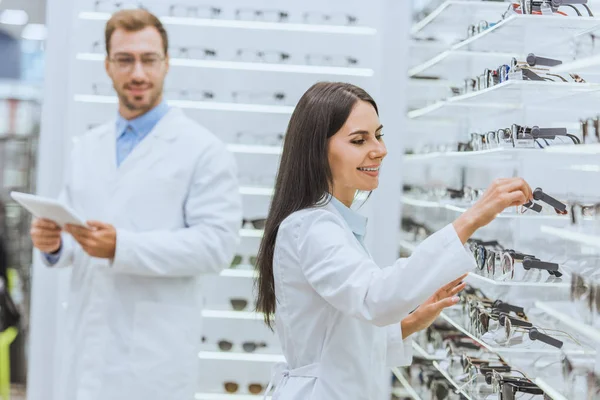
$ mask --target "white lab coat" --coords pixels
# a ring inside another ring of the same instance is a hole
[[[410,364],[412,356],[408,339],[403,342],[400,321],[442,286],[475,267],[474,259],[461,243],[452,225],[446,227],[423,242],[409,258],[397,260],[394,265],[382,269],[376,265],[360,244],[345,221],[332,204],[295,212],[283,221],[277,234],[273,267],[277,301],[275,322],[287,365],[277,371],[273,380],[275,387],[273,400],[381,400],[386,392],[381,383],[388,367]]]
[[[199,377],[198,354],[201,337],[201,296],[199,292],[201,275],[208,273],[216,274],[230,263],[236,246],[241,220],[241,203],[234,160],[221,141],[204,128],[185,116],[181,110],[171,108],[148,135],[117,168],[115,120],[100,126],[75,140],[62,198],[82,216],[112,224],[117,227],[117,243],[114,261],[89,257],[70,235],[63,234],[63,247],[60,260],[54,267],[73,265],[64,338],[64,367],[61,374],[61,400],[192,400]]]

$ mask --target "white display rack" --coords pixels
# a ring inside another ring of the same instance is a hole
[[[239,233],[241,237],[252,238],[262,238],[264,233],[264,231],[263,230],[253,229],[240,229]]]
[[[263,394],[256,395],[246,394],[237,394],[203,393],[196,393],[194,397],[197,400],[263,400]],[[266,399],[269,400],[271,399],[271,396],[267,396]]]
[[[594,156],[600,155],[600,144],[580,144],[582,145],[568,146],[550,146],[543,149],[545,153],[558,154],[570,155],[583,156],[589,155]]]
[[[0,99],[13,99],[25,101],[41,101],[42,97],[41,88],[37,86],[32,84],[28,84],[18,81],[0,79]]]
[[[459,393],[463,395],[466,400],[473,400],[465,390],[456,382],[454,380],[442,366],[436,361],[435,362],[434,360],[433,365],[444,377],[456,390]]]
[[[426,351],[417,343],[413,339],[412,344],[412,346],[416,353],[419,357],[429,361],[437,361],[445,359],[443,357],[439,357],[430,354]]]
[[[500,346],[495,347],[485,342],[472,334],[460,324],[452,319],[446,312],[441,312],[440,317],[487,350],[494,353],[503,354],[550,354],[555,355],[560,354],[561,350],[553,348],[550,346],[544,344],[545,347],[527,347],[529,348],[513,346],[512,347]]]
[[[283,355],[275,354],[265,354],[247,353],[225,352],[201,351],[198,355],[199,358],[205,360],[213,360],[236,361],[257,362],[274,363],[281,362],[285,362],[285,358]]]
[[[276,155],[281,155],[282,151],[282,147],[278,146],[262,146],[256,145],[234,144],[228,144],[227,149],[233,153],[246,154]]]
[[[538,81],[523,81],[514,80],[504,82],[489,88],[449,98],[419,109],[408,112],[408,118],[413,119],[425,117],[432,118],[443,118],[456,119],[470,116],[487,117],[504,113],[509,110],[519,109],[526,103],[530,105],[551,100],[563,99],[565,108],[568,104],[568,100],[572,99],[574,94],[596,91],[600,91],[600,84],[588,83],[565,83]]]
[[[246,112],[253,113],[282,114],[292,114],[294,107],[290,106],[234,103],[210,101],[171,100],[166,100],[169,105],[185,109],[220,111]],[[73,96],[75,102],[98,104],[109,104],[113,105],[118,103],[117,97],[113,96],[93,95],[85,95],[82,94]]]
[[[538,301],[534,303],[534,307],[544,312],[554,319],[558,321],[566,327],[592,340],[596,343],[600,344],[600,330],[582,322],[580,319],[572,317],[574,310],[568,310],[575,304],[567,302],[546,302]]]
[[[251,187],[240,187],[240,194],[245,195],[266,196],[272,196],[274,192],[273,188]]]
[[[402,199],[403,204],[409,205],[414,207],[427,208],[442,209],[462,214],[468,210],[468,207],[441,202],[431,201],[416,199],[405,196],[403,196]],[[543,221],[544,220],[559,221],[563,220],[568,222],[570,217],[553,214],[552,215],[540,214],[536,214],[535,212],[529,211],[528,213],[522,214],[511,212],[503,212],[498,214],[496,218],[505,219],[530,219]]]
[[[227,319],[250,320],[263,320],[263,315],[259,313],[253,312],[242,311],[220,310],[202,310],[202,317],[205,318]]]
[[[442,33],[457,33],[466,36],[467,32],[467,26],[478,23],[482,20],[493,21],[498,20],[503,12],[508,8],[504,2],[486,1],[462,0],[448,0],[445,1],[424,18],[412,26],[410,32],[414,36],[422,36],[439,35]]]
[[[570,283],[564,282],[555,282],[521,281],[500,281],[489,278],[478,274],[473,272],[470,272],[467,279],[478,282],[487,286],[509,287],[530,288],[566,288],[570,287]]]
[[[258,277],[258,273],[256,270],[252,269],[241,269],[240,267],[233,269],[235,268],[230,268],[223,270],[220,274],[220,276],[224,277],[247,278],[254,278]]]
[[[458,82],[462,83],[464,79],[477,76],[482,74],[486,68],[496,68],[504,64],[508,64],[512,57],[518,57],[517,53],[489,52],[481,52],[461,50],[446,50],[432,58],[411,68],[408,73],[410,77],[423,76],[435,76],[450,82]]]
[[[456,161],[457,162],[480,161],[488,162],[491,161],[502,161],[510,159],[516,159],[541,154],[541,149],[524,149],[502,148],[491,149],[475,151],[462,151],[434,152],[419,154],[409,154],[404,156],[404,163],[423,163],[438,162],[443,163]],[[566,146],[555,146],[558,147],[568,147]],[[567,146],[571,148],[576,146]]]
[[[375,74],[372,68],[320,66],[268,63],[246,62],[218,60],[186,59],[184,58],[170,58],[169,63],[171,67],[180,67],[245,71],[270,72],[328,75],[341,76],[367,77],[371,77]],[[78,53],[76,59],[81,61],[104,62],[106,55],[98,53]]]
[[[416,400],[421,400],[421,398],[415,390],[410,384],[409,382],[402,372],[397,368],[392,368],[392,371],[394,375],[398,380],[401,384],[405,390],[404,398],[407,394],[411,399]],[[397,397],[401,397],[402,396],[396,395]]]
[[[540,227],[541,232],[550,235],[554,236],[573,242],[583,245],[592,247],[600,249],[600,235],[595,235],[577,232],[569,229],[552,227],[544,225]]]
[[[515,52],[524,54],[550,48],[558,44],[568,42],[572,37],[591,31],[600,27],[600,18],[593,17],[560,16],[550,15],[511,15],[488,29],[453,46],[452,50],[484,51],[493,52]]]
[[[553,400],[569,400],[561,394],[543,379],[541,378],[537,378],[533,381],[539,388],[543,390],[546,396]]]
[[[596,75],[600,74],[600,55],[594,55],[594,56],[583,58],[568,62],[562,64],[552,68],[552,73],[575,73],[583,75],[584,77],[588,75]]]
[[[328,33],[333,34],[364,35],[371,36],[377,34],[376,28],[356,26],[323,25],[288,23],[250,21],[219,19],[208,19],[181,17],[160,16],[160,21],[168,27],[172,25],[179,26],[240,29],[255,30],[280,31],[312,33]],[[111,14],[99,12],[81,12],[78,16],[81,20],[100,21],[107,21]]]

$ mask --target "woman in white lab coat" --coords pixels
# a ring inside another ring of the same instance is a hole
[[[499,212],[510,206],[520,205],[532,198],[531,190],[525,181],[517,178],[496,180],[474,206],[455,221],[427,239],[406,259],[399,259],[391,266],[382,268],[374,263],[363,244],[367,220],[349,208],[358,191],[371,191],[377,188],[379,169],[387,152],[375,102],[364,90],[350,84],[322,82],[314,85],[301,98],[291,118],[287,131],[273,199],[258,257],[259,268],[257,309],[265,314],[267,324],[272,327],[273,315],[287,364],[279,367],[272,380],[276,388],[272,398],[282,400],[381,400],[386,390],[381,381],[388,367],[409,364],[411,359],[407,337],[432,323],[442,309],[459,301],[454,295],[464,287],[462,276],[474,267],[474,258],[463,246],[475,230],[491,222]]]

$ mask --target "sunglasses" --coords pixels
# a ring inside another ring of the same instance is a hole
[[[248,305],[248,301],[246,299],[238,298],[230,298],[230,303],[232,307],[235,311],[242,311],[246,309]]]
[[[237,254],[234,257],[230,266],[230,268],[235,268],[238,266],[242,265],[242,264],[246,259],[248,265],[256,266],[257,261],[257,257],[256,255],[252,256],[248,256]]]
[[[265,387],[261,384],[255,383],[250,383],[247,388],[249,393],[256,395],[262,393]],[[224,382],[224,387],[226,392],[231,394],[236,393],[237,393],[239,389],[239,385],[238,383],[229,381],[230,382]]]
[[[264,342],[243,342],[242,345],[243,350],[248,353],[253,353],[258,349],[267,347],[267,344]],[[219,349],[222,351],[231,351],[233,347],[233,343],[229,341],[225,340],[220,340],[218,343]]]
[[[243,219],[242,222],[242,227],[249,225],[251,226],[255,229],[264,229],[266,224],[266,219],[264,218],[260,218],[262,219]]]

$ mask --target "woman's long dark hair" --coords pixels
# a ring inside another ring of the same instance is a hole
[[[282,221],[294,212],[317,205],[332,186],[332,177],[328,159],[328,139],[342,128],[356,103],[360,101],[370,102],[378,113],[377,104],[369,94],[359,87],[347,83],[329,82],[319,82],[311,87],[300,99],[291,117],[285,137],[280,165],[276,180],[274,192],[263,236],[257,256],[257,267],[259,274],[256,284],[258,290],[256,310],[263,313],[266,324],[273,330],[273,317],[276,307],[276,301],[273,270],[273,258],[277,233]]]

